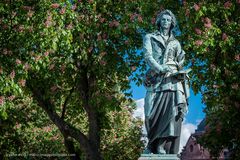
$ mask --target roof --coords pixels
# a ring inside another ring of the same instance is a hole
[[[197,127],[198,128],[194,131],[197,132],[204,132],[205,130],[206,123],[206,119],[204,118]]]

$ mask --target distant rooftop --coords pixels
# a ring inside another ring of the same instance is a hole
[[[198,128],[194,131],[197,132],[204,132],[206,124],[206,119],[204,118],[197,127]]]

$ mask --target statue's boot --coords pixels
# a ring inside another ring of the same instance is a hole
[[[153,152],[147,147],[146,147],[143,152],[143,154],[151,154]]]
[[[160,139],[158,143],[157,148],[156,150],[157,154],[166,154],[166,152],[164,148],[164,146],[166,142],[165,140],[161,139]]]
[[[157,149],[157,154],[166,154],[166,152],[162,146],[158,146]]]

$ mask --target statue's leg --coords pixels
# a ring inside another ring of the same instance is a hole
[[[150,129],[150,128],[149,124],[150,126],[149,121],[149,117],[151,113],[152,107],[153,109],[154,96],[155,98],[156,93],[151,91],[147,91],[144,101],[144,106],[145,122],[145,126],[148,134]]]
[[[170,150],[172,143],[172,138],[168,138],[164,147],[164,148],[166,152],[166,154],[170,154]]]
[[[180,140],[180,136],[177,137],[172,140],[172,142],[169,153],[172,154],[178,154],[179,150]]]
[[[166,139],[164,138],[159,138],[157,142],[156,149],[156,153],[159,154],[166,154],[166,152],[164,148],[166,141]]]
[[[149,154],[153,153],[152,148],[152,147],[149,143],[145,149],[144,149],[143,153],[145,154]]]
[[[176,124],[175,128],[177,132],[176,135],[179,135],[177,136],[172,138],[171,143],[171,145],[169,153],[172,154],[178,154],[179,150],[180,142],[180,137],[182,125],[182,118],[179,118]]]

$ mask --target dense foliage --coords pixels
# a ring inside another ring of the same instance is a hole
[[[147,23],[142,23],[142,17],[136,12],[136,8],[140,13],[140,5],[142,1],[90,1],[53,1],[41,0],[37,1],[27,0],[6,0],[0,2],[0,42],[1,46],[0,63],[0,91],[1,141],[1,154],[11,153],[34,152],[41,153],[67,152],[76,155],[75,158],[85,157],[89,159],[99,159],[114,156],[122,157],[135,158],[140,154],[141,147],[140,136],[140,128],[137,122],[131,119],[130,111],[125,111],[124,106],[131,108],[128,90],[129,86],[129,79],[141,82],[138,75],[129,76],[137,69],[142,70],[144,65],[140,53],[136,53],[136,49],[140,48],[142,41],[141,34],[136,31]],[[116,111],[116,120],[108,114]],[[117,133],[116,142],[109,141]],[[48,141],[52,139],[57,139],[55,143]],[[116,148],[117,142],[122,144]],[[115,129],[123,130],[116,133]],[[62,147],[63,143],[66,148]],[[104,148],[107,144],[108,148]]]

